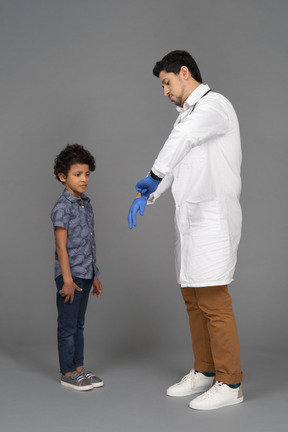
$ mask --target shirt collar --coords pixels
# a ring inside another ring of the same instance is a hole
[[[210,87],[206,84],[200,84],[190,95],[185,101],[183,105],[183,107],[176,107],[176,108],[179,113],[183,113],[184,112],[196,104],[202,97],[206,92],[210,90]]]
[[[81,199],[76,197],[73,195],[65,188],[63,192],[63,196],[71,202],[77,202],[81,204],[82,206],[82,200],[84,200],[88,202],[90,202],[90,198],[83,193],[81,193]]]

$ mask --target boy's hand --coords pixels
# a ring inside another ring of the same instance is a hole
[[[94,295],[96,295],[98,297],[102,294],[103,290],[102,285],[99,279],[95,276],[94,275],[93,284],[93,289],[91,294]]]
[[[82,291],[81,287],[80,289],[73,281],[71,282],[64,282],[62,289],[59,292],[59,294],[63,297],[65,297],[64,303],[67,303],[70,299],[70,304],[72,304],[74,299],[74,294],[75,290],[80,291]]]

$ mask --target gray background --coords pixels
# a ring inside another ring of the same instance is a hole
[[[243,185],[242,200],[244,223],[235,280],[230,288],[239,330],[246,384],[247,403],[231,409],[219,427],[228,427],[235,419],[233,413],[252,430],[287,430],[287,418],[283,393],[288,375],[280,375],[287,356],[287,263],[288,241],[287,196],[287,20],[288,0],[204,0],[197,2],[190,0],[80,0],[0,0],[1,93],[0,166],[1,188],[1,299],[0,305],[1,375],[5,390],[0,407],[3,430],[52,430],[61,431],[86,426],[87,431],[98,425],[104,430],[190,430],[199,417],[186,408],[188,401],[173,401],[163,396],[164,389],[192,368],[193,360],[187,319],[175,276],[173,249],[173,202],[169,191],[152,207],[147,208],[136,229],[130,231],[127,226],[127,213],[135,193],[133,185],[149,171],[171,128],[177,114],[172,104],[164,98],[160,83],[152,74],[153,64],[171,50],[186,49],[195,57],[205,82],[231,100],[239,116],[243,148]],[[53,178],[53,160],[66,144],[76,142],[83,144],[96,156],[97,170],[92,174],[88,190],[95,212],[98,259],[104,291],[102,299],[91,298],[86,321],[87,362],[92,369],[95,365],[107,385],[98,393],[79,395],[62,389],[56,384],[57,372],[55,287],[53,279],[54,241],[49,215],[54,203],[62,192],[62,185]],[[223,412],[205,417],[207,428],[220,422]],[[265,418],[273,396],[278,395],[275,417]],[[86,421],[70,408],[76,405],[84,410]],[[266,394],[267,410],[258,402]],[[266,392],[275,385],[272,395]]]

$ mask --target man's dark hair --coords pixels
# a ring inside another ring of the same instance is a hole
[[[85,164],[89,165],[89,170],[94,171],[96,167],[95,159],[88,150],[85,149],[82,145],[76,144],[69,144],[56,157],[54,163],[54,173],[57,179],[60,181],[58,174],[63,173],[66,177],[70,169],[71,165],[79,163],[81,164]]]
[[[202,79],[201,74],[196,62],[190,54],[185,51],[177,50],[169,53],[161,60],[156,63],[153,69],[153,74],[158,78],[161,71],[172,72],[177,75],[178,75],[182,66],[186,66],[190,72],[192,77],[198,82],[203,83]]]

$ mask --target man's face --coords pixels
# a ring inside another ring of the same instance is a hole
[[[185,81],[182,76],[181,71],[177,75],[172,72],[167,72],[164,70],[160,72],[159,77],[162,86],[164,90],[164,96],[168,96],[170,100],[178,106],[182,107],[187,97],[185,89],[186,91]]]

